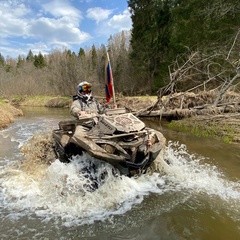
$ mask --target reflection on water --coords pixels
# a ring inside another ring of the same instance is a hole
[[[231,146],[226,146],[229,152],[227,165],[218,153],[214,154],[214,149],[218,146],[225,147],[221,143],[195,138],[186,135],[182,136],[162,128],[163,133],[170,140],[167,147],[165,157],[170,163],[165,173],[156,173],[150,176],[144,175],[138,178],[129,178],[117,175],[110,165],[95,160],[88,155],[76,156],[70,164],[64,164],[55,159],[51,165],[46,162],[39,162],[33,159],[40,154],[32,154],[37,151],[36,145],[31,151],[32,156],[25,161],[25,167],[19,162],[25,158],[20,150],[36,132],[49,133],[57,124],[60,119],[68,116],[68,111],[49,111],[48,113],[34,110],[34,114],[30,113],[19,119],[7,129],[0,131],[0,141],[7,144],[5,150],[0,152],[0,185],[1,239],[25,239],[77,239],[81,238],[104,239],[238,239],[240,235],[240,199],[239,166],[235,165],[240,160],[235,158],[234,152],[231,156]],[[98,188],[94,192],[91,189],[92,184],[98,184]],[[93,170],[90,166],[94,162],[98,166]],[[238,169],[232,171],[232,167]],[[156,124],[155,128],[159,128]]]

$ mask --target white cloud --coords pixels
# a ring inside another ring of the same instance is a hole
[[[67,1],[55,0],[53,1],[42,5],[43,8],[46,13],[49,13],[56,18],[58,18],[64,16],[66,17],[67,16],[71,19],[73,20],[80,21],[82,17],[81,12],[77,9],[69,4]],[[78,22],[75,22],[75,24],[77,23],[78,25]]]
[[[0,16],[5,16],[20,17],[24,16],[28,13],[31,12],[22,2],[18,1],[0,1],[0,11],[1,15]]]
[[[89,45],[97,43],[102,44],[111,35],[118,32],[131,29],[131,21],[130,14],[127,10],[119,14],[112,15],[120,8],[107,9],[98,7],[105,3],[104,1],[82,0],[38,0],[34,1],[30,0],[0,0],[0,54],[7,55],[15,57],[19,55],[27,54],[30,48],[34,52],[49,52],[54,48],[62,49],[66,48],[78,51],[79,47],[85,43]],[[90,5],[93,6],[98,4],[96,7],[88,8],[84,16],[82,11]],[[121,3],[115,3],[110,6],[117,6]]]
[[[45,41],[49,42],[49,44],[57,44],[65,46],[69,46],[71,44],[80,44],[90,39],[91,37],[89,33],[84,32],[79,29],[79,24],[82,18],[81,12],[76,8],[70,5],[69,1],[63,0],[54,0],[42,5],[46,16],[41,18],[35,19],[29,24],[28,31],[30,37],[39,38]],[[52,17],[47,17],[49,13]]]
[[[122,13],[124,14],[115,15],[108,21],[107,25],[110,27],[119,31],[126,30],[130,30],[132,26],[132,24],[130,14],[128,10],[126,10]]]
[[[89,33],[84,32],[79,29],[79,24],[82,17],[81,12],[67,3],[67,1],[62,1],[56,0],[43,4],[43,10],[38,8],[38,14],[35,14],[23,4],[16,0],[14,1],[0,1],[0,35],[3,39],[1,41],[2,47],[0,49],[8,53],[9,51],[9,42],[11,41],[13,48],[17,43],[13,41],[15,40],[4,41],[4,38],[15,37],[26,39],[30,37],[32,42],[35,40],[38,42],[34,45],[30,42],[30,46],[34,49],[39,47],[39,49],[47,49],[52,47],[56,48],[67,47],[71,47],[71,44],[80,44],[92,38]]]
[[[87,10],[87,17],[94,20],[98,23],[106,19],[108,19],[109,15],[114,11],[112,10],[105,9],[98,7],[94,7],[96,8],[91,8]]]
[[[29,24],[28,28],[28,32],[29,36],[39,39],[46,40],[52,44],[53,43],[62,43],[66,42],[74,44],[80,44],[85,41],[91,38],[89,34],[85,32],[80,31],[71,21],[69,21],[68,17],[61,17],[63,18],[55,19],[45,18],[41,18],[34,20]]]
[[[16,2],[10,2],[12,1],[3,2],[5,1],[1,2],[0,3],[0,36],[2,37],[15,36],[24,35],[25,33],[26,22],[23,18],[26,14],[30,13],[30,11],[27,7],[22,4],[16,5]]]
[[[131,30],[132,26],[132,23],[130,14],[128,10],[126,10],[121,14],[114,15],[109,19],[106,20],[100,23],[96,29],[96,34],[99,36],[106,36],[107,38],[111,35],[118,33],[124,30]]]

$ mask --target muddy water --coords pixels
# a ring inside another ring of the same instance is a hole
[[[92,174],[100,186],[97,191],[91,192],[88,188],[91,184],[91,180],[85,176],[83,169],[91,169],[91,163],[97,161],[86,155],[78,156],[68,165],[62,164],[56,158],[50,166],[42,164],[34,160],[35,146],[29,148],[32,154],[25,163],[25,169],[19,164],[25,158],[20,150],[36,133],[40,140],[54,128],[61,119],[69,118],[68,111],[60,109],[26,108],[24,112],[24,117],[18,119],[9,128],[0,131],[0,211],[1,215],[0,226],[0,239],[128,239],[132,240],[171,239],[240,239],[240,147],[236,145],[227,145],[212,139],[195,138],[188,135],[172,131],[163,124],[156,121],[146,121],[147,125],[162,131],[168,140],[168,144],[165,158],[170,162],[169,169],[163,174],[144,175],[138,178],[127,178],[114,175],[111,166],[100,163]],[[101,177],[102,172],[107,172],[107,176],[102,182]]]

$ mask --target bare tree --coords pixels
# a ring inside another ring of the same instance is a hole
[[[233,88],[239,84],[240,70],[240,61],[239,56],[235,54],[239,50],[233,48],[238,47],[237,44],[240,40],[239,39],[239,30],[234,39],[230,49],[227,53],[215,53],[210,55],[204,54],[199,51],[186,53],[184,56],[178,57],[174,63],[169,66],[169,73],[170,79],[169,83],[158,91],[159,97],[160,98],[165,95],[173,94],[178,88],[178,87],[185,90],[185,92],[195,91],[203,91],[217,89],[218,91],[215,101],[213,103],[214,106],[217,106],[226,91]]]

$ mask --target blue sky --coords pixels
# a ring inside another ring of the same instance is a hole
[[[7,56],[15,58],[19,55],[26,56],[30,48],[34,54],[42,53],[46,54],[55,49],[69,49],[78,53],[80,47],[91,47],[94,43],[97,48],[102,44],[107,44],[107,41],[110,36],[123,30],[130,30],[132,26],[131,19],[127,4],[127,0],[0,0],[0,53],[6,58]]]

